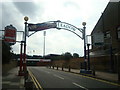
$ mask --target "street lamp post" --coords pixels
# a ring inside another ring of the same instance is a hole
[[[24,22],[25,26],[25,30],[24,41],[24,51],[23,62],[23,66],[24,76],[28,75],[27,74],[26,59],[26,39],[27,29],[27,25],[28,23],[27,22],[29,18],[26,16],[24,17],[25,23]]]
[[[87,68],[87,64],[86,61],[87,63],[86,52],[86,26],[85,28],[86,22],[84,22],[82,23],[83,27],[83,33],[84,45],[84,61],[85,71]]]
[[[23,47],[23,41],[21,41],[21,42],[20,46],[21,44],[20,52],[20,66],[18,75],[21,76],[23,75],[23,69],[22,68],[23,64],[22,60],[23,62],[23,57],[22,53]]]
[[[43,35],[44,33],[44,41],[43,52],[43,57],[45,60],[45,41],[46,31],[44,31]]]
[[[90,60],[89,49],[90,44],[87,44],[88,52],[88,70],[90,70]]]

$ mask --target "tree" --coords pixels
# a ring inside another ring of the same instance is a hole
[[[11,53],[10,52],[11,48],[9,44],[3,41],[2,42],[2,64],[4,64],[9,63],[9,62],[11,58]]]
[[[67,51],[64,55],[64,60],[70,60],[72,58],[72,54],[68,52]]]
[[[73,53],[73,58],[79,58],[79,54],[75,53]]]

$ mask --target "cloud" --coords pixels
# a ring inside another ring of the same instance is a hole
[[[82,28],[82,22],[85,21],[87,22],[86,29],[86,33],[89,35],[97,22],[101,14],[105,8],[109,0],[34,0],[36,1],[33,0],[33,2],[6,2],[2,4],[2,28],[3,28],[7,25],[13,24],[19,31],[24,31],[24,16],[28,16],[29,18],[28,24],[29,23],[39,23],[48,21],[61,20],[61,21],[69,23],[79,28]],[[70,52],[72,53],[76,52],[82,56],[84,51],[83,44],[83,40],[82,40],[74,34],[68,31],[62,30],[64,29],[59,30],[55,29],[48,29],[50,30],[45,30],[47,31],[46,40],[46,54],[54,53],[61,54],[66,52]],[[28,38],[27,39],[27,52],[32,52],[28,54],[35,54],[42,55],[43,53],[43,31],[39,32],[38,32]],[[17,44],[13,46],[13,50],[15,53],[19,53],[19,48],[20,44]],[[20,34],[17,34],[18,38],[20,37]],[[31,51],[35,50],[35,52],[34,53]]]
[[[16,10],[18,9],[14,8],[14,5],[10,2],[6,2],[8,3],[2,3],[2,28],[3,28],[7,25],[13,24],[14,25],[18,27],[19,26],[21,25],[19,25],[20,23],[16,21],[20,20],[17,18],[21,17],[21,14]],[[12,9],[11,10],[11,8],[12,8]],[[19,13],[19,14],[18,15],[18,13]],[[19,23],[19,24],[18,25],[18,23]]]
[[[41,12],[38,13],[41,13],[42,11],[44,9],[41,9],[41,7],[39,5],[39,8],[35,5],[35,3],[31,2],[14,2],[15,7],[16,7],[23,16],[26,16],[24,15],[31,17],[32,19],[35,15],[36,17],[36,15],[38,11],[38,9],[40,9],[42,10],[41,11]]]

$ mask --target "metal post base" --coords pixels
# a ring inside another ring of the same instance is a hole
[[[83,74],[92,74],[92,70],[90,70],[80,69],[80,73]]]
[[[18,71],[18,76],[24,76],[24,72],[22,71]]]

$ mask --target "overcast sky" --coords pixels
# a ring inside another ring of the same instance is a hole
[[[29,23],[40,23],[48,21],[52,21],[61,20],[61,21],[69,23],[79,28],[83,28],[82,23],[83,22],[85,21],[87,23],[86,26],[86,34],[90,36],[91,32],[99,19],[102,13],[106,7],[109,1],[110,0],[27,0],[31,2],[20,2],[22,1],[16,2],[11,0],[10,2],[2,2],[2,12],[2,18],[0,18],[2,22],[2,27],[0,27],[0,29],[4,29],[4,27],[11,24],[18,29],[16,30],[19,31],[24,31],[24,16],[28,16],[29,18],[28,24]],[[81,56],[83,56],[84,49],[83,48],[83,39],[82,41],[79,37],[72,33],[68,31],[61,29],[62,30],[53,29],[44,30],[46,31],[46,49],[45,51],[46,55],[49,54],[61,54],[66,52],[77,53]],[[34,54],[39,55],[43,55],[43,42],[44,40],[43,35],[43,31],[39,31],[27,39],[27,54],[32,55]],[[11,47],[13,47],[13,52],[16,53],[20,53],[20,43],[17,43]],[[22,35],[21,33],[17,33],[17,40],[20,41],[22,40]]]

